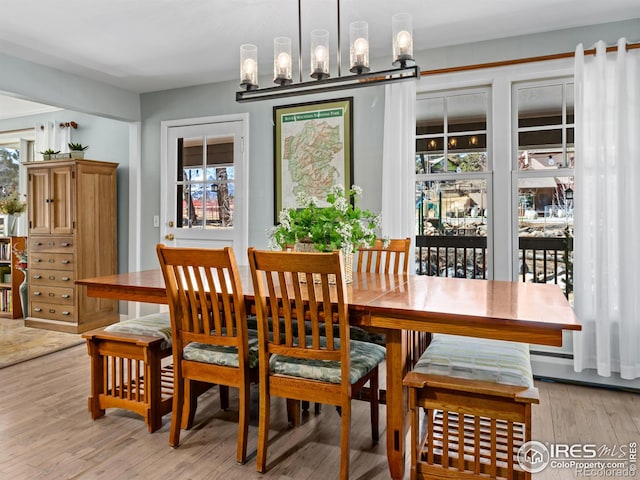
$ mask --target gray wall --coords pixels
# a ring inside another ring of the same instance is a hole
[[[7,130],[32,128],[38,123],[48,121],[61,121],[65,122],[74,121],[78,124],[78,128],[71,131],[71,141],[89,145],[89,149],[85,153],[85,158],[120,163],[117,171],[118,195],[118,248],[119,252],[118,265],[119,271],[128,271],[128,261],[127,254],[129,242],[129,188],[129,127],[127,122],[118,121],[68,110],[61,110],[44,114],[0,120],[0,131]]]

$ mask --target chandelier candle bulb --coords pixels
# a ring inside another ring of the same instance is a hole
[[[395,14],[392,18],[393,38],[393,55],[394,61],[392,65],[404,67],[408,66],[413,60],[412,20],[411,15],[405,13]]]
[[[245,87],[246,90],[253,90],[258,88],[258,81],[257,46],[250,44],[244,44],[240,46],[240,70],[241,86]]]
[[[329,78],[329,34],[328,30],[319,29],[311,31],[311,77],[320,80]]]
[[[286,85],[291,83],[292,79],[291,41],[289,37],[276,37],[274,40],[274,83],[281,85]]]
[[[369,51],[368,30],[368,26],[367,22],[361,21],[351,23],[349,28],[350,32],[350,72],[358,74],[370,72],[369,63]]]

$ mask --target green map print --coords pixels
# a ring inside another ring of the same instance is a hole
[[[321,199],[325,198],[330,187],[336,183],[340,183],[341,173],[338,167],[342,165],[342,159],[336,162],[336,155],[345,147],[341,141],[340,126],[331,125],[327,120],[305,120],[303,129],[296,134],[288,136],[284,135],[283,160],[288,160],[288,170],[290,177],[293,196],[301,193]]]

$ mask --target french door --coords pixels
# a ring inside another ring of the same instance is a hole
[[[161,240],[165,245],[219,248],[229,246],[234,248],[239,263],[247,263],[244,259],[248,241],[248,216],[247,179],[248,152],[246,146],[247,120],[245,114],[231,116],[213,117],[166,122],[162,123],[164,165],[162,177]]]

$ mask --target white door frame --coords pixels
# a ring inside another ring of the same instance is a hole
[[[168,176],[167,168],[168,154],[168,136],[169,128],[200,125],[216,123],[237,122],[242,122],[241,157],[242,165],[236,175],[237,179],[245,188],[234,191],[234,195],[240,200],[241,210],[238,217],[242,220],[236,227],[240,228],[241,234],[238,240],[238,245],[234,247],[238,264],[247,264],[246,253],[248,246],[249,215],[248,200],[248,181],[249,177],[248,170],[249,158],[248,139],[249,113],[240,114],[234,114],[165,121],[161,121],[161,193],[167,184]],[[161,200],[160,219],[165,219],[167,215],[166,197]],[[160,238],[163,239],[167,231],[167,225],[161,223]]]

